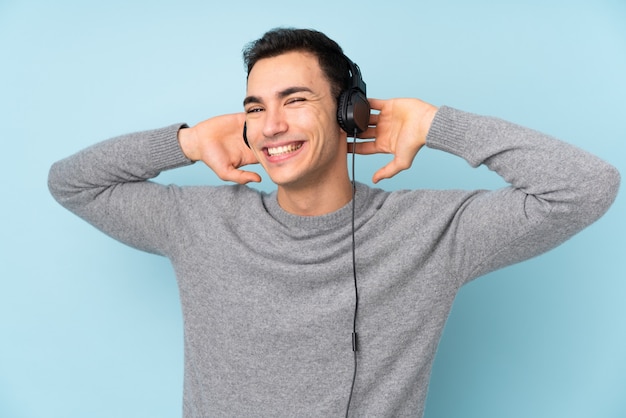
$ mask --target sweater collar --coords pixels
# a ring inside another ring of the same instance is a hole
[[[350,225],[352,214],[352,200],[338,210],[327,214],[316,216],[305,216],[292,214],[286,211],[278,204],[276,191],[263,196],[263,202],[269,215],[281,224],[290,229],[295,228],[306,230],[328,230],[335,229],[342,226]],[[368,200],[369,189],[366,185],[356,182],[355,215],[357,218],[364,209]]]

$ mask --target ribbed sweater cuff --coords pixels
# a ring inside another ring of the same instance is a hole
[[[441,106],[436,114],[427,136],[426,145],[431,148],[448,152],[466,159],[467,160],[469,156],[467,146],[466,135],[471,124],[472,119],[474,115],[446,106]]]
[[[151,162],[162,171],[193,164],[183,153],[178,140],[178,131],[182,128],[189,127],[183,123],[177,123],[164,128],[153,130],[150,136],[150,150]]]

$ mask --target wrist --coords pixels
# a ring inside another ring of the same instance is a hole
[[[427,141],[427,138],[436,115],[439,109],[438,107],[427,103],[427,108],[423,112],[420,118],[419,123],[420,128],[419,137],[422,138],[424,145]]]
[[[182,127],[178,132],[178,139],[180,147],[185,157],[192,161],[197,161],[200,159],[197,144],[197,136],[192,128],[186,127]]]

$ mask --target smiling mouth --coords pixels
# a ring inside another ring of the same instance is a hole
[[[270,157],[283,155],[291,153],[301,148],[303,144],[302,141],[298,143],[294,143],[286,145],[275,147],[270,147],[266,148],[267,153]]]

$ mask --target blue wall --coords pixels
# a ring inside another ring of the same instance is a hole
[[[0,1],[0,127],[3,147],[0,260],[0,417],[179,417],[182,388],[182,328],[175,281],[168,261],[132,250],[106,237],[53,202],[45,187],[49,164],[85,146],[114,135],[184,121],[193,124],[211,115],[240,111],[246,80],[239,54],[243,45],[272,27],[282,25],[318,28],[338,40],[362,69],[371,97],[410,96],[475,112],[497,116],[545,131],[596,153],[626,173],[626,3],[621,0],[569,1],[527,0],[514,5],[492,0],[397,1],[239,2],[173,1]],[[626,417],[626,242],[625,196],[623,192],[605,217],[559,248],[533,260],[491,274],[462,288],[449,320],[434,367],[426,417]],[[498,187],[502,182],[487,170],[469,168],[465,162],[436,151],[423,150],[410,171],[382,184],[389,189],[408,187]],[[163,175],[163,181],[185,183],[218,183],[210,172],[200,164]],[[366,182],[385,157],[359,157],[358,178]]]

